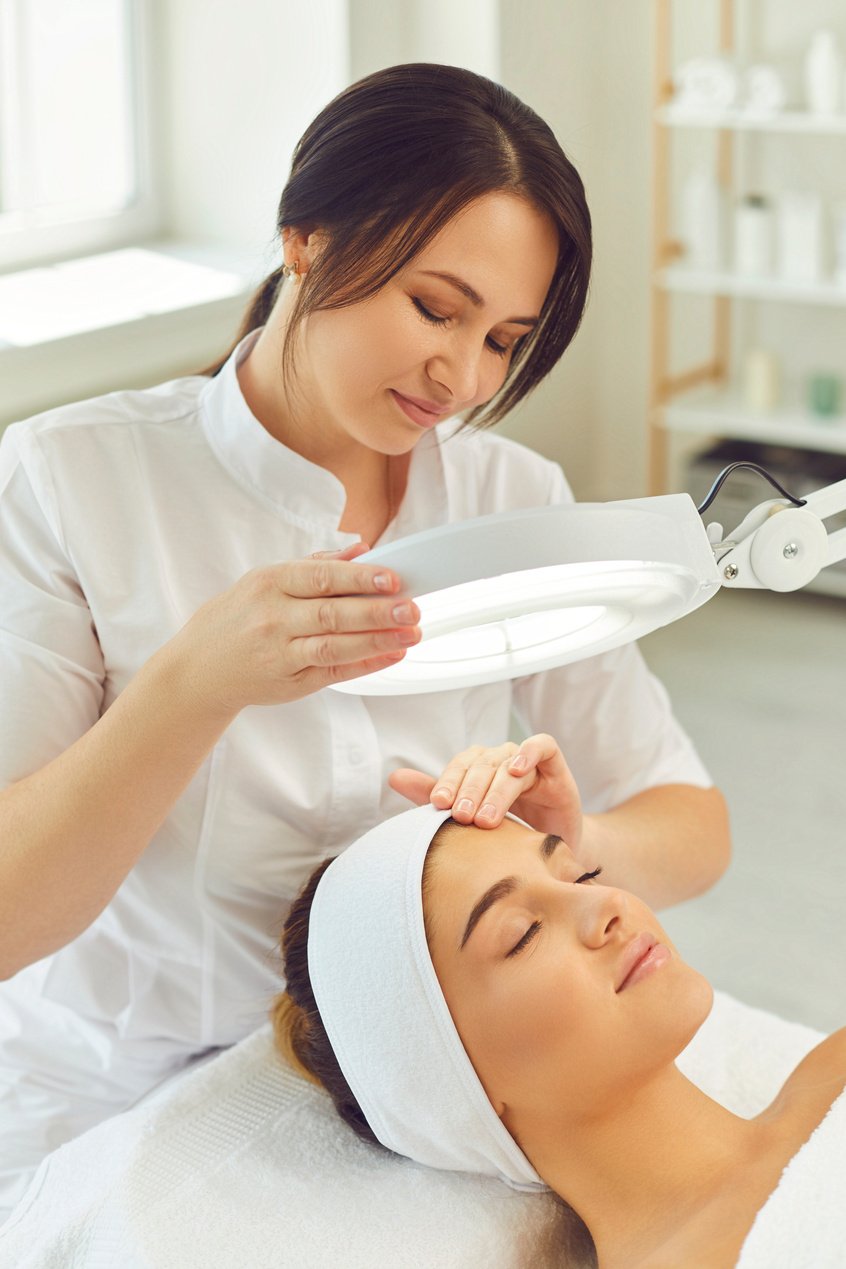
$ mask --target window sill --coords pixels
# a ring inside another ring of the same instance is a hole
[[[142,387],[196,371],[227,350],[235,335],[249,297],[261,279],[254,259],[248,264],[233,251],[174,242],[157,242],[0,277],[0,374],[3,384],[0,412],[0,426],[53,406],[124,387]]]

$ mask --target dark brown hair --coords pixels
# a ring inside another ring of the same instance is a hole
[[[283,930],[281,948],[287,989],[274,1000],[270,1011],[275,1045],[283,1057],[297,1070],[329,1093],[340,1116],[359,1136],[374,1144],[379,1144],[342,1073],[326,1033],[314,996],[309,973],[307,953],[310,913],[318,883],[332,860],[321,864],[313,873],[292,906]]]
[[[310,914],[318,884],[332,859],[323,862],[313,873],[292,905],[283,929],[281,944],[283,970],[288,989],[275,998],[270,1011],[275,1045],[281,1054],[297,1071],[329,1092],[339,1116],[360,1136],[371,1143],[379,1144],[342,1073],[325,1030],[315,999],[310,979],[307,956]],[[425,899],[436,849],[455,825],[455,821],[447,820],[433,837],[424,866],[421,891]],[[428,918],[424,915],[427,938],[431,935]]]
[[[421,252],[451,218],[477,198],[493,192],[513,193],[549,216],[559,232],[559,259],[536,327],[516,341],[503,386],[491,401],[472,410],[464,423],[480,426],[495,424],[532,391],[557,363],[579,327],[587,296],[592,252],[591,223],[582,181],[546,123],[508,89],[467,69],[441,64],[413,63],[381,69],[346,88],[319,113],[295,146],[290,176],[281,196],[276,229],[321,230],[327,240],[297,290],[282,354],[282,375],[293,379],[295,341],[303,320],[314,311],[344,308],[370,298]],[[267,321],[282,280],[281,266],[269,275],[252,300],[235,343]],[[229,354],[203,373],[217,374]]]

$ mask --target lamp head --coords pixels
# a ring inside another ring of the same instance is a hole
[[[501,513],[441,526],[376,548],[358,561],[386,565],[398,574],[420,609],[422,639],[397,665],[334,686],[334,690],[361,695],[396,695],[445,690],[488,683],[564,665],[627,643],[696,609],[721,587],[714,552],[695,506],[687,494],[606,503],[553,506]]]

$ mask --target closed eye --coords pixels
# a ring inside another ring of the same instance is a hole
[[[511,950],[507,953],[507,957],[511,957],[523,950],[531,941],[540,929],[542,924],[540,920],[535,920],[520,939]]]
[[[505,956],[509,958],[521,952],[534,938],[542,926],[541,920],[535,920],[529,927],[514,946]],[[602,871],[602,867],[600,866],[591,871],[583,874],[578,878],[574,884],[581,884],[595,879]]]
[[[421,319],[430,324],[440,326],[446,326],[452,319],[448,317],[439,317],[431,313],[417,297],[412,297],[412,301]],[[500,345],[489,337],[487,343],[497,356],[504,357],[513,351],[511,347]]]

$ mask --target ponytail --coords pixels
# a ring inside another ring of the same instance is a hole
[[[314,1072],[306,1066],[301,1056],[302,1052],[307,1051],[308,1018],[304,1010],[285,992],[276,997],[270,1011],[270,1018],[273,1024],[274,1042],[279,1053],[296,1072],[318,1086],[323,1087]]]

